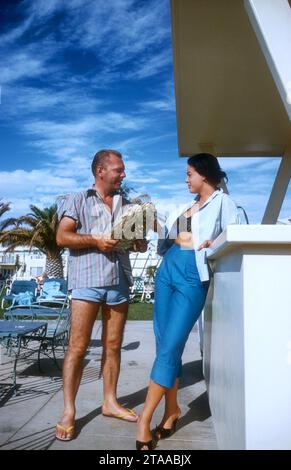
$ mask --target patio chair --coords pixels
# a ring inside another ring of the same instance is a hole
[[[52,279],[47,279],[44,283],[40,294],[37,298],[33,304],[33,308],[36,305],[40,306],[45,306],[53,308],[69,308],[70,304],[70,297],[68,291],[68,283],[65,279],[57,278],[50,278]]]
[[[40,338],[40,344],[38,352],[38,367],[40,372],[42,372],[40,362],[41,354],[42,354],[53,360],[57,368],[61,370],[57,361],[56,353],[58,348],[62,349],[63,353],[65,353],[68,344],[70,331],[71,319],[71,311],[68,309],[64,309],[59,316],[57,320],[47,322],[47,327],[46,334]]]
[[[1,304],[2,309],[6,308],[4,306],[5,302],[17,303],[18,301],[16,296],[18,296],[19,301],[21,301],[21,295],[19,294],[23,294],[28,292],[32,293],[31,299],[31,303],[35,300],[37,285],[36,281],[33,280],[31,281],[15,280],[12,284],[9,293],[3,297]]]
[[[145,286],[144,279],[140,277],[135,277],[134,280],[133,284],[130,289],[130,293],[129,300],[131,302],[140,302],[145,290]]]
[[[40,294],[37,298],[35,303],[41,305],[48,304],[49,306],[56,307],[61,307],[64,305],[69,308],[68,284],[66,280],[61,278],[52,278],[46,280],[43,284],[42,289]]]
[[[0,296],[1,298],[4,292],[5,288],[6,285],[5,280],[1,280],[0,283]]]
[[[141,302],[150,303],[154,303],[154,282],[152,281],[148,281],[144,283],[144,287],[143,292],[141,296]]]

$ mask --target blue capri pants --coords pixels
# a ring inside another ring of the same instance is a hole
[[[197,269],[195,255],[195,251],[182,248],[175,243],[166,253],[157,273],[155,288],[154,321],[154,331],[156,339],[156,356],[151,373],[151,379],[156,383],[165,387],[170,387],[174,386],[176,379],[182,377],[182,362],[181,360],[187,339],[204,306],[209,285],[209,282],[201,282]]]

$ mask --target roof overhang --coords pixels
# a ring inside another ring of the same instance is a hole
[[[206,151],[211,152],[219,156],[282,156],[291,140],[291,127],[289,117],[251,22],[243,0],[172,0],[172,22],[178,144],[180,156]]]

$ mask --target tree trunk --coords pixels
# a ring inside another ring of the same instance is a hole
[[[53,257],[46,256],[46,260],[45,271],[49,278],[50,277],[59,278],[63,278],[63,264],[61,255],[60,254]]]

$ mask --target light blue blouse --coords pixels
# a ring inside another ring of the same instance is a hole
[[[198,272],[202,282],[209,280],[209,270],[207,260],[207,255],[212,248],[204,249],[198,251],[198,247],[206,240],[214,240],[230,224],[239,224],[240,221],[238,209],[235,203],[228,194],[224,193],[222,189],[218,189],[210,196],[199,210],[193,214],[191,227],[192,229],[193,242]],[[158,240],[158,254],[163,256],[167,250],[169,245],[168,238]],[[166,223],[166,236],[170,231],[171,227],[177,218],[177,214],[171,214]],[[182,212],[183,213],[192,206],[187,205]]]

